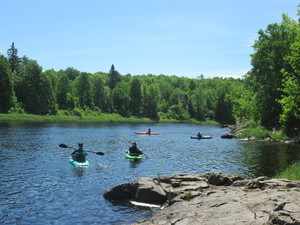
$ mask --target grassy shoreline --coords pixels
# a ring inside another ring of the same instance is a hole
[[[276,176],[275,177],[275,178],[279,178],[293,180],[300,180],[300,161],[298,161],[296,162],[290,166],[285,170],[280,173]]]
[[[279,131],[278,132],[274,132],[266,130],[259,128],[246,128],[242,133],[237,136],[237,137],[241,139],[244,138],[254,137],[258,139],[263,139],[270,138],[274,140],[279,140],[277,139],[284,140],[290,140],[291,138]]]
[[[15,121],[20,121],[27,122],[25,121],[36,122],[121,122],[144,123],[177,123],[204,124],[218,124],[217,122],[208,120],[206,121],[198,121],[193,119],[181,121],[172,119],[168,119],[152,120],[148,118],[144,118],[130,117],[126,118],[121,116],[118,114],[110,114],[102,113],[98,115],[82,115],[78,116],[70,115],[41,115],[27,114],[12,113],[8,114],[0,114],[0,122]]]
[[[249,122],[241,122],[237,125],[235,126],[239,129],[238,130],[236,137],[240,139],[250,138],[254,138],[258,140],[268,140],[289,141],[293,140],[295,141],[299,140],[299,136],[289,136],[286,134],[281,130],[272,131],[264,129],[258,124],[252,121],[247,121]]]

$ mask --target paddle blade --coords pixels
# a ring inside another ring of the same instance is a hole
[[[104,155],[106,153],[100,152],[96,152],[97,155]]]
[[[68,148],[68,146],[64,144],[60,144],[59,147],[66,148]]]
[[[129,142],[127,138],[128,137],[123,136],[122,137],[125,141]]]

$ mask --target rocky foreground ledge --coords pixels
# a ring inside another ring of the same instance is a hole
[[[131,201],[160,205],[162,209],[157,212],[155,216],[149,219],[141,221],[135,224],[169,224],[180,225],[187,224],[191,225],[196,224],[210,224],[212,225],[221,224],[295,224],[300,225],[300,181],[292,181],[284,179],[274,179],[266,177],[260,177],[250,180],[244,179],[236,175],[232,175],[217,173],[193,174],[192,175],[182,174],[176,174],[159,178],[142,178],[132,182],[116,186],[108,190],[104,193],[104,197],[108,200]]]

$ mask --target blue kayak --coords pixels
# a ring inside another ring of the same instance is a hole
[[[191,137],[191,139],[210,139],[213,137],[211,136],[193,136],[195,137]]]
[[[90,165],[89,161],[87,160],[83,161],[85,162],[80,162],[76,161],[71,158],[69,158],[69,162],[73,165],[77,167],[85,167]]]

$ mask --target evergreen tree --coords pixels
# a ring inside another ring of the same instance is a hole
[[[10,48],[9,48],[7,52],[8,58],[8,60],[10,64],[11,70],[12,72],[17,73],[19,69],[20,65],[20,61],[21,61],[19,57],[18,56],[18,49],[15,48],[14,42],[12,42],[12,44]]]
[[[6,113],[8,112],[10,108],[14,106],[14,95],[12,78],[12,74],[9,63],[8,62],[6,58],[2,55],[0,55],[0,102],[0,112],[2,113]]]
[[[114,65],[112,65],[108,75],[109,80],[108,81],[108,85],[110,88],[111,89],[115,88],[117,84],[117,83],[121,81],[121,76],[117,70],[116,71]]]

